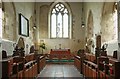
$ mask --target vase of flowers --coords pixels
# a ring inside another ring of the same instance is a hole
[[[47,49],[46,48],[45,42],[44,44],[43,42],[40,46],[40,48],[42,49],[42,53],[43,55],[43,50]]]

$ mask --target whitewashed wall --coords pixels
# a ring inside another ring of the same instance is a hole
[[[84,45],[85,41],[85,28],[83,28],[81,27],[81,23],[82,9],[81,11],[82,7],[80,6],[82,6],[80,2],[73,2],[69,3],[68,1],[68,7],[69,5],[72,12],[72,19],[74,19],[74,24],[72,24],[72,28],[71,26],[72,30],[71,32],[72,34],[72,38],[70,39],[51,39],[49,38],[49,34],[47,33],[51,33],[49,31],[49,26],[48,24],[44,24],[44,23],[48,23],[47,21],[45,22],[41,22],[40,19],[40,13],[42,13],[40,9],[41,6],[46,5],[48,8],[49,10],[51,3],[37,3],[36,12],[37,10],[37,26],[39,26],[39,30],[38,32],[39,36],[39,40],[38,43],[40,43],[40,40],[44,39],[44,40],[46,44],[48,49],[45,51],[48,52],[51,48],[55,48],[55,46],[59,46],[57,45],[62,44],[63,48],[65,47],[66,48],[70,48],[71,50],[71,52],[78,51],[76,50],[83,49],[85,44]],[[41,17],[44,18],[49,17],[47,16],[43,16],[45,17]],[[42,27],[42,25],[47,25],[44,27]],[[41,34],[43,34],[47,37],[42,37],[44,36]],[[44,34],[43,32],[44,30]],[[72,22],[73,23],[73,20]]]
[[[4,15],[5,21],[3,23],[3,29],[2,27],[3,31],[3,39],[4,39],[15,42],[16,44],[21,36],[22,37],[24,38],[25,46],[25,53],[28,54],[29,52],[30,46],[33,45],[35,40],[34,41],[35,35],[33,35],[33,28],[32,30],[33,25],[33,21],[32,21],[34,17],[34,2],[15,2],[11,3],[13,2],[7,2],[9,3],[4,3],[4,5],[5,9],[4,7],[5,13],[4,12],[5,17]],[[29,37],[26,37],[19,35],[19,20],[18,15],[19,13],[23,14],[29,21]],[[26,48],[26,46],[28,43],[28,48]]]
[[[5,50],[7,52],[7,56],[9,56],[13,55],[14,45],[15,42],[3,39],[2,40],[1,42],[2,46],[2,50]]]
[[[86,27],[86,31],[87,31],[87,23],[90,9],[92,11],[93,17],[93,35],[92,39],[95,46],[94,48],[90,48],[92,49],[91,52],[94,53],[95,53],[96,42],[96,38],[95,34],[99,35],[98,34],[100,33],[101,25],[100,24],[101,20],[101,16],[103,4],[103,2],[86,2],[84,5],[85,17]],[[88,35],[86,34],[85,34],[86,36]],[[86,32],[86,33],[87,33],[87,32]]]
[[[85,13],[86,23],[87,25],[88,15],[90,14],[88,14],[90,10],[92,11],[93,15],[93,28],[94,26],[93,30],[93,34],[94,34],[92,39],[94,40],[94,45],[96,45],[96,39],[95,41],[96,37],[95,34],[99,35],[101,31],[101,26],[102,28],[101,24],[101,20],[102,16],[103,6],[104,2],[87,2],[87,4],[86,2],[84,6],[85,8],[84,7]],[[108,44],[108,48],[107,49],[108,53],[106,54],[113,56],[113,51],[118,50],[118,41],[116,40],[112,41],[107,41],[106,43]],[[93,52],[95,53],[95,47],[94,50],[90,51]],[[105,42],[102,42],[103,45]],[[86,24],[86,28],[87,30],[87,26]],[[108,8],[107,10],[109,10]],[[119,53],[118,54],[119,56]]]

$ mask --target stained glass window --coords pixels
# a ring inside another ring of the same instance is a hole
[[[51,32],[51,38],[69,38],[69,33],[70,31],[69,32],[70,28],[69,30],[70,24],[69,26],[70,20],[69,16],[70,18],[69,13],[69,12],[65,5],[61,3],[58,3],[52,8],[51,13],[51,17],[50,15],[51,21],[50,20]]]

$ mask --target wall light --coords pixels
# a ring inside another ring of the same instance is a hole
[[[84,18],[84,2],[82,2],[82,15],[81,20],[82,22],[81,27],[85,27]]]
[[[82,21],[81,27],[85,27],[85,25]]]
[[[34,24],[33,28],[34,30],[37,29],[36,22],[36,2],[35,0],[34,12]]]
[[[34,30],[37,28],[35,24],[33,27]]]

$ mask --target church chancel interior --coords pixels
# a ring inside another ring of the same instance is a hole
[[[58,79],[56,78],[65,79],[120,79],[120,12],[120,2],[115,2],[115,0],[109,1],[106,0],[102,2],[96,0],[96,2],[92,2],[92,0],[88,2],[83,0],[83,1],[77,0],[79,1],[57,0],[52,1],[26,0],[25,2],[19,1],[8,0],[4,1],[4,0],[0,2],[0,51],[1,49],[0,56],[0,78],[3,79],[49,79],[53,78]]]

